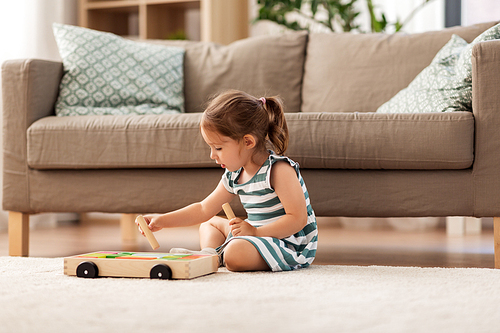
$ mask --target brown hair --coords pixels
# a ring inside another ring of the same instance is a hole
[[[201,126],[205,129],[217,132],[239,142],[246,134],[251,134],[257,139],[256,151],[266,150],[266,139],[268,138],[277,154],[282,155],[287,149],[289,138],[288,129],[285,118],[282,100],[278,96],[261,98],[260,99],[241,91],[233,90],[229,90],[216,96],[211,100],[202,117]]]

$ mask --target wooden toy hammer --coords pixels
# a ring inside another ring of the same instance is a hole
[[[228,219],[230,220],[236,217],[229,203],[226,203],[222,205],[222,207]]]
[[[143,216],[141,215],[140,215],[136,218],[139,223],[139,224],[147,239],[153,249],[154,250],[158,248],[160,246],[145,220]]]

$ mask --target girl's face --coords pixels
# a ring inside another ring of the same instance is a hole
[[[237,141],[225,136],[223,136],[216,132],[205,130],[202,126],[201,131],[202,135],[205,141],[209,146],[211,151],[210,154],[210,158],[212,159],[223,168],[225,168],[232,172],[236,171],[245,166],[251,156],[251,151],[247,149]]]

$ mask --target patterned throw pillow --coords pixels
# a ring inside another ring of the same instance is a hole
[[[64,73],[60,86],[60,91],[55,107],[57,116],[92,115],[158,114],[184,112],[184,101],[183,88],[184,84],[183,71],[184,49],[180,48],[134,42],[112,34],[68,25],[54,24],[53,28],[55,37],[63,63]]]
[[[391,99],[378,108],[377,113],[413,113],[436,112],[465,111],[472,111],[472,66],[471,59],[473,46],[477,43],[500,38],[500,23],[482,33],[469,44],[459,36],[453,35],[449,42],[438,52],[429,66],[422,70],[408,86],[399,92]]]

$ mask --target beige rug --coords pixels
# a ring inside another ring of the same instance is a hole
[[[283,273],[232,273],[220,268],[218,273],[188,281],[178,281],[117,278],[84,279],[63,275],[63,259],[0,257],[0,332],[254,332],[500,332],[500,270],[480,269],[460,269],[340,266],[313,266],[307,269]]]

